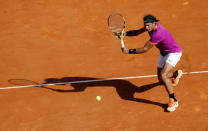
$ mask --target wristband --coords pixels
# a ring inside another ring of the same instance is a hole
[[[136,49],[129,49],[129,54],[136,54]]]

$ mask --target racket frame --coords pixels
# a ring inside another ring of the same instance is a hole
[[[114,31],[110,28],[110,19],[112,15],[120,15],[122,17],[123,21],[123,28],[121,32],[118,32],[120,33],[119,37],[121,41],[121,47],[124,48],[125,47],[123,39],[126,25],[125,19],[123,15],[121,13],[117,12],[114,12],[110,14],[108,18],[108,25],[110,29],[114,34],[118,34],[119,33]]]

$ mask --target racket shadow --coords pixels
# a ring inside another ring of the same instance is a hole
[[[47,89],[50,89],[54,91],[61,92],[81,92],[85,91],[86,88],[99,86],[110,87],[114,87],[120,97],[121,98],[125,100],[133,101],[147,104],[151,104],[159,106],[163,108],[164,110],[167,106],[167,104],[164,104],[159,102],[155,102],[150,100],[139,98],[134,97],[135,92],[136,93],[141,93],[150,90],[155,87],[162,85],[159,83],[158,82],[140,86],[137,86],[126,80],[110,80],[108,81],[99,81],[83,83],[73,83],[69,84],[74,88],[69,90],[57,89],[47,87]],[[48,83],[58,83],[69,82],[80,81],[95,80],[99,80],[99,78],[81,77],[64,77],[60,79],[56,78],[49,78],[45,79],[45,82]]]
[[[23,79],[9,79],[8,82],[9,83],[13,85],[20,86],[31,87],[29,86],[33,87],[37,87],[51,90],[56,91],[58,90],[56,89],[50,88],[46,86],[44,86],[41,84],[37,82],[31,80]],[[24,87],[19,87],[22,88]]]

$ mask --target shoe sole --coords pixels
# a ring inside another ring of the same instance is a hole
[[[179,82],[179,80],[182,76],[183,73],[182,70],[178,70],[178,76],[175,78],[177,82],[174,84],[173,85],[173,86],[177,86]]]
[[[176,110],[176,108],[179,106],[178,101],[173,109],[168,109],[170,110],[167,109],[168,112],[172,112]]]

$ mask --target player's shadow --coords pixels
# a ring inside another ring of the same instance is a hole
[[[54,91],[61,92],[80,92],[85,91],[85,89],[89,87],[102,86],[115,87],[116,90],[121,99],[132,101],[139,102],[143,103],[156,105],[162,107],[164,110],[167,106],[167,104],[164,104],[159,102],[155,102],[150,100],[139,98],[134,97],[134,94],[137,93],[141,93],[149,90],[157,86],[162,85],[159,83],[155,83],[139,86],[139,87],[126,80],[115,80],[101,81],[100,82],[98,78],[79,77],[64,77],[60,79],[54,78],[49,78],[45,79],[45,82],[48,83],[65,83],[63,82],[69,83],[74,88],[65,90],[61,89],[56,89],[49,87],[43,87],[41,88],[46,88]],[[90,81],[88,80],[92,81],[93,79],[93,82],[83,82],[86,81]]]

